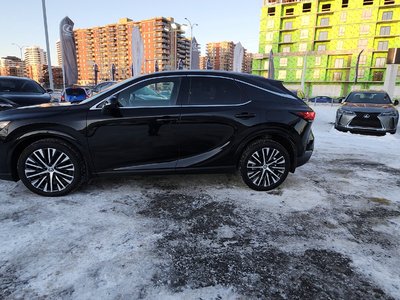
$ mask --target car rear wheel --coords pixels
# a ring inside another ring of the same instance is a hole
[[[17,166],[18,173],[20,178],[26,187],[37,194],[45,196],[61,196],[69,193],[79,187],[82,181],[85,165],[77,151],[68,144],[58,139],[44,139],[33,143],[26,148],[21,154],[18,161]]]
[[[251,144],[244,152],[240,161],[240,171],[243,181],[252,189],[260,191],[266,191],[271,190],[279,186],[287,177],[290,167],[290,159],[287,150],[280,144],[274,141],[268,140],[260,140]]]

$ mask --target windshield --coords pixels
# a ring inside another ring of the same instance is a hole
[[[42,94],[46,92],[41,86],[34,81],[30,80],[21,79],[5,78],[0,78],[0,92],[19,93],[33,93]]]
[[[381,104],[391,104],[391,101],[389,97],[386,93],[365,93],[359,92],[361,93],[351,93],[346,100],[347,103],[362,103]]]

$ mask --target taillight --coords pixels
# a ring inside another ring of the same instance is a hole
[[[65,98],[62,94],[61,97],[61,101],[65,101]]]
[[[297,112],[297,116],[298,115],[305,120],[309,121],[313,121],[314,120],[316,115],[314,111],[306,111],[302,112]]]

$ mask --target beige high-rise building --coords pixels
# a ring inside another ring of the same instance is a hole
[[[212,69],[217,70],[233,71],[233,65],[234,53],[235,43],[231,41],[225,41],[223,42],[216,42],[208,43],[206,47],[207,56],[210,58],[211,66],[212,64]]]
[[[32,46],[30,47],[26,47],[24,51],[25,55],[25,62],[26,66],[35,65],[46,65],[47,61],[46,52],[38,46]]]
[[[56,43],[57,60],[58,66],[62,67],[62,57],[61,46],[61,42],[59,39]]]
[[[144,55],[142,67],[142,73],[151,73],[157,70],[157,66],[159,71],[177,69],[179,61],[181,60],[184,68],[188,67],[190,40],[184,37],[180,24],[176,24],[173,18],[158,17],[150,19],[136,22],[126,18],[120,19],[118,23],[103,26],[84,29],[77,29],[74,31],[77,54],[78,72],[78,80],[80,84],[94,84],[94,65],[98,65],[98,81],[105,81],[111,79],[111,70],[113,63],[115,67],[115,80],[122,80],[131,77],[132,53],[132,31],[135,26],[139,27],[144,45]]]

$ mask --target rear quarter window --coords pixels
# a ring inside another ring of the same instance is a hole
[[[190,79],[190,84],[189,105],[221,105],[240,104],[245,102],[242,91],[238,84],[233,80],[221,78],[203,77],[194,77]]]

